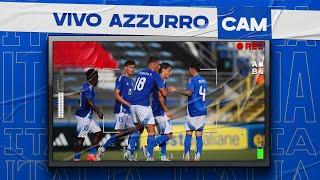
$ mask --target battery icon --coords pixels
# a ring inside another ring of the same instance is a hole
[[[262,146],[257,146],[257,159],[259,160],[263,160],[264,158],[264,147]]]

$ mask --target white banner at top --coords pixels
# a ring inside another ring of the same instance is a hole
[[[290,39],[311,40],[320,40],[320,11],[300,10],[271,10],[272,24],[272,39]]]
[[[131,35],[154,35],[177,36],[217,37],[218,37],[217,16],[217,8],[174,7],[142,6],[125,6],[103,5],[58,4],[32,3],[18,3],[0,2],[0,31],[31,32],[77,33],[96,34]]]

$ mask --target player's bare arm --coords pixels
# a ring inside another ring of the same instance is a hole
[[[114,92],[114,96],[116,100],[123,104],[127,106],[130,106],[130,103],[126,101],[126,100],[122,98],[120,94],[120,90],[116,89]]]
[[[168,95],[168,91],[167,88],[160,88],[159,90],[162,95],[163,97],[164,95],[164,97]]]
[[[166,88],[168,92],[168,93],[172,93],[176,92],[177,88],[172,86],[170,86]]]
[[[178,89],[176,89],[176,93],[186,96],[191,96],[192,95],[192,91],[188,90]]]
[[[171,120],[175,118],[174,117],[172,113],[170,111],[165,102],[165,98],[162,96],[161,92],[158,92],[159,101],[161,106],[166,114]]]
[[[103,114],[97,106],[95,106],[95,104],[90,100],[88,100],[88,104],[98,115],[100,119],[103,119],[104,114],[103,116]]]

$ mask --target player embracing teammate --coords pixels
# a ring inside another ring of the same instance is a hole
[[[195,161],[199,161],[201,157],[203,145],[203,141],[202,137],[203,131],[205,124],[205,120],[207,115],[206,94],[208,86],[207,81],[199,74],[200,70],[200,64],[196,63],[191,63],[188,69],[190,78],[188,83],[185,89],[179,89],[172,87],[167,87],[165,81],[167,79],[172,75],[172,69],[171,65],[167,63],[161,64],[159,72],[164,86],[163,87],[169,92],[174,92],[188,97],[187,114],[185,124],[186,133],[186,137],[184,143],[184,159],[189,162],[190,158],[190,154],[192,135],[195,131],[196,139],[196,153],[194,159]],[[166,144],[168,140],[172,138],[172,125],[171,120],[175,118],[166,105],[166,96],[162,94],[159,86],[154,86],[152,94],[152,109],[156,122],[156,126],[158,130],[159,135],[154,141],[156,142],[150,142],[150,134],[148,130],[148,135],[147,146],[143,148],[144,153],[148,160],[153,160],[152,154],[153,150],[152,143],[155,146],[159,145],[161,149],[161,161],[167,161],[166,152]],[[136,86],[138,82],[138,78],[136,84]]]
[[[169,111],[165,103],[165,98],[168,93],[169,92],[164,80],[169,78],[171,74],[171,65],[167,63],[162,64],[161,68],[158,60],[151,56],[148,61],[148,67],[138,72],[134,85],[132,87],[132,81],[130,77],[134,72],[135,65],[134,61],[126,61],[124,69],[124,73],[116,79],[115,97],[116,101],[114,113],[116,114],[116,123],[115,130],[117,130],[117,134],[113,135],[103,146],[99,147],[95,159],[100,160],[103,153],[119,139],[126,135],[130,134],[128,143],[128,147],[124,154],[124,156],[127,160],[132,161],[136,160],[133,154],[140,135],[146,127],[148,134],[147,145],[144,150],[147,161],[153,161],[153,151],[155,146],[160,145],[162,154],[161,160],[166,161],[166,142],[172,138],[172,125],[169,119],[173,119],[173,115]],[[154,114],[156,116],[158,132],[161,135],[155,139],[155,128],[156,124]],[[152,107],[150,101],[153,96]]]
[[[166,150],[167,141],[171,139],[172,139],[172,137],[173,129],[171,120],[175,118],[174,117],[173,115],[169,110],[169,109],[166,104],[166,97],[162,95],[162,94],[157,87],[154,87],[152,91],[152,101],[152,105],[151,105],[154,117],[155,117],[156,125],[157,130],[159,135],[155,140],[155,146],[159,146],[161,149],[161,161],[170,161],[167,157]],[[172,74],[172,66],[168,63],[162,63],[160,66],[159,73],[162,80],[165,88],[167,88],[167,86],[165,80],[169,78]],[[147,148],[143,146],[142,150],[143,150],[145,156],[147,157]],[[167,89],[170,90],[170,88]]]
[[[92,111],[95,111],[102,120],[103,114],[94,104],[95,93],[92,87],[96,86],[98,79],[98,75],[96,71],[92,69],[86,73],[88,82],[83,85],[83,91],[81,94],[81,99],[85,104],[81,103],[81,108],[77,110],[76,115],[78,122],[78,129],[79,135],[76,144],[76,151],[74,160],[80,160],[81,147],[84,139],[89,132],[94,133],[95,137],[94,146],[91,148],[87,160],[100,160],[103,153],[119,139],[129,134],[128,147],[124,154],[125,158],[130,161],[136,160],[133,155],[137,143],[145,128],[148,134],[147,141],[147,146],[142,148],[147,161],[154,161],[153,154],[155,145],[161,147],[161,161],[168,161],[166,154],[166,149],[167,141],[172,138],[173,129],[171,121],[174,117],[170,111],[166,104],[166,97],[168,93],[174,92],[188,97],[187,114],[185,123],[186,135],[184,143],[184,159],[190,161],[190,154],[192,135],[195,131],[196,139],[196,152],[194,160],[200,160],[203,146],[202,136],[207,114],[206,98],[206,94],[208,86],[206,81],[203,77],[199,75],[200,65],[196,63],[190,64],[188,69],[190,78],[185,90],[172,87],[167,87],[165,80],[171,76],[172,72],[172,66],[168,63],[164,63],[160,64],[156,58],[150,57],[146,68],[137,73],[135,84],[130,77],[134,74],[135,62],[131,60],[126,61],[123,74],[117,77],[114,95],[116,101],[114,111],[116,115],[116,123],[115,130],[118,132],[110,138],[103,146],[99,147],[96,154],[97,145],[101,139],[102,132],[100,128],[96,122],[92,120]],[[159,135],[156,139],[156,127]]]
[[[146,151],[145,149],[146,155],[146,161],[154,161],[153,155],[154,147],[156,143],[155,133],[155,120],[151,106],[150,102],[150,98],[155,87],[157,88],[159,93],[162,97],[166,97],[169,89],[165,87],[165,83],[161,77],[158,72],[160,68],[159,62],[155,57],[150,57],[148,61],[148,67],[140,71],[137,75],[134,87],[132,101],[130,109],[132,114],[134,123],[139,130],[139,134],[143,134],[142,133],[145,127],[148,133]],[[158,143],[161,144],[161,142]]]

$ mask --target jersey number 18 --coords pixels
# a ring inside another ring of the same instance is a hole
[[[134,90],[136,90],[141,91],[144,87],[146,80],[146,78],[144,77],[139,77],[136,81],[134,88]]]

